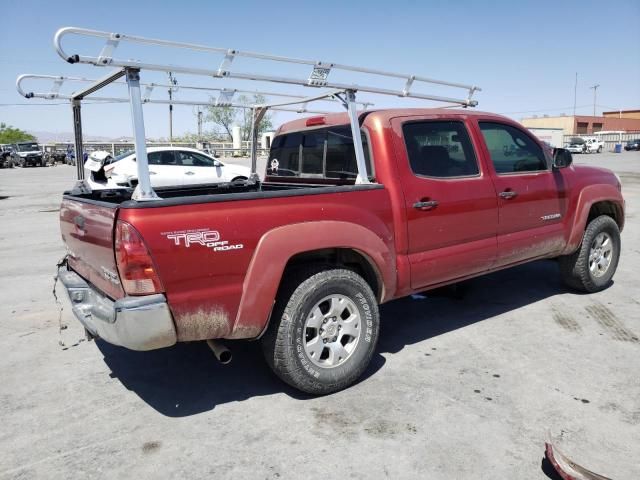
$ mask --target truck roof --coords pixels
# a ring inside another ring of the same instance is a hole
[[[361,119],[364,114],[369,118],[376,118],[380,120],[387,120],[394,117],[422,115],[441,115],[444,117],[456,117],[475,116],[490,117],[504,121],[513,122],[513,120],[507,117],[493,113],[469,109],[429,108],[403,108],[399,109],[391,109],[369,110],[359,113]],[[350,124],[347,112],[327,114],[311,116],[286,122],[279,127],[276,133],[277,135],[288,132],[300,131],[305,129],[312,128]],[[312,122],[312,125],[306,125],[310,119],[318,119],[318,122]]]

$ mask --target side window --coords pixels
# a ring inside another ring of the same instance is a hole
[[[491,157],[496,173],[501,174],[517,172],[526,172],[547,170],[547,164],[544,153],[538,144],[526,134],[517,128],[504,124],[489,122],[478,122]]]
[[[202,155],[193,152],[183,151],[175,152],[179,158],[179,162],[182,166],[203,167],[210,167],[214,166],[214,161]]]
[[[149,165],[176,165],[175,156],[173,151],[162,151],[158,152],[154,152],[148,153],[148,161]]]
[[[441,178],[479,175],[479,170],[475,154],[466,129],[462,122],[442,121],[409,122],[403,125],[403,132],[409,160],[412,171],[415,175]]]

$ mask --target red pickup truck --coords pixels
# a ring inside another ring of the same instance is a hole
[[[332,114],[293,121],[282,126],[273,141],[263,183],[227,184],[157,189],[160,201],[131,201],[131,191],[116,190],[77,194],[65,193],[60,213],[62,237],[68,249],[67,264],[58,271],[76,315],[91,335],[134,350],[158,349],[180,342],[219,339],[261,339],[267,362],[282,380],[307,393],[326,394],[349,386],[362,374],[374,352],[379,334],[379,303],[538,259],[557,258],[563,279],[570,287],[593,293],[608,286],[617,267],[625,211],[620,179],[607,169],[572,165],[570,153],[562,150],[552,153],[522,126],[502,116],[466,110],[432,109],[398,109],[363,112],[359,116],[370,183],[359,184],[348,114]]]

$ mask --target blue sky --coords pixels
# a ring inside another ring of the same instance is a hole
[[[38,105],[49,102],[24,99],[17,94],[14,84],[18,73],[58,74],[95,78],[106,73],[104,69],[83,65],[68,65],[60,59],[52,47],[53,34],[59,27],[74,26],[297,57],[358,65],[478,85],[484,90],[476,95],[481,110],[503,113],[517,119],[528,115],[572,113],[575,75],[578,71],[577,114],[592,114],[594,93],[588,87],[599,83],[597,110],[640,109],[640,4],[639,0],[598,2],[582,1],[485,2],[449,1],[368,1],[224,2],[184,0],[179,2],[107,1],[78,3],[63,0],[41,1],[3,2],[3,27],[0,31],[0,121],[31,131],[72,132],[71,114],[69,105]],[[86,105],[83,109],[85,134],[113,137],[132,134],[128,105]],[[220,57],[130,48],[121,52],[123,56],[217,68]],[[149,137],[168,137],[167,106],[145,105],[145,121]],[[174,107],[174,133],[196,132],[196,118],[192,107]],[[182,84],[259,88],[254,85],[177,75]],[[379,107],[420,105],[400,99],[368,97]],[[263,90],[302,93],[293,87],[260,85]],[[162,81],[166,78],[142,71],[143,81]],[[97,42],[79,53],[97,54],[100,48]],[[289,114],[276,114],[275,123],[289,120]],[[293,70],[281,67],[272,74],[293,74]],[[126,90],[121,87],[108,92],[125,96]],[[183,91],[176,94],[182,98],[196,98]],[[399,88],[403,85],[383,82],[384,86]],[[306,70],[295,70],[306,78]]]

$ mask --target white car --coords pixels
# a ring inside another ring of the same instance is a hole
[[[151,147],[147,149],[151,183],[153,187],[181,186],[229,182],[248,179],[250,173],[250,167],[225,164],[214,158],[196,149],[179,147]],[[113,158],[108,152],[93,152],[85,163],[85,178],[89,179],[89,183],[92,189],[131,187],[137,186],[137,166],[135,158],[135,152],[131,151]]]

